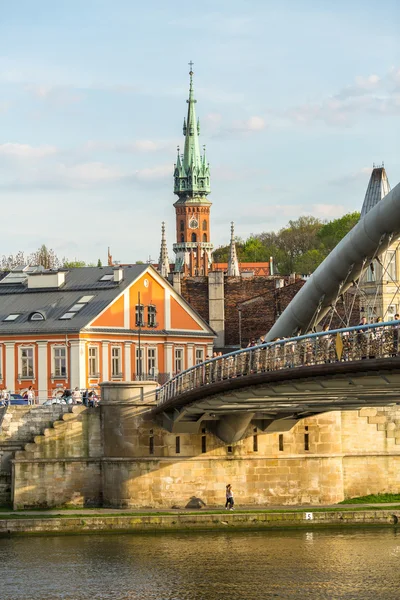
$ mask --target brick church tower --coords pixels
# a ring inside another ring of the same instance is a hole
[[[187,118],[183,121],[183,133],[185,137],[184,152],[181,156],[179,146],[177,160],[174,166],[174,193],[179,197],[174,205],[176,213],[176,243],[172,246],[176,256],[175,271],[192,276],[208,274],[213,246],[210,241],[210,211],[211,203],[206,196],[210,193],[210,178],[209,165],[206,159],[205,145],[201,156],[199,146],[200,125],[196,117],[195,108],[196,100],[194,100],[192,63],[189,63],[191,68]]]

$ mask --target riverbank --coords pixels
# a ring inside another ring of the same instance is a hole
[[[298,528],[363,526],[397,526],[400,521],[400,505],[394,504],[381,506],[357,506],[313,507],[262,509],[255,509],[231,511],[212,510],[190,511],[146,511],[134,512],[130,510],[91,509],[10,512],[6,511],[0,512],[0,537],[29,534],[38,535],[59,534],[118,533],[205,530],[222,530]]]

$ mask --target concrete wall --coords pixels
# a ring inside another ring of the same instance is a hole
[[[198,435],[184,434],[179,435],[180,452],[177,453],[177,437],[161,428],[149,415],[149,393],[143,395],[143,382],[136,382],[137,399],[132,400],[132,383],[121,384],[114,401],[103,388],[104,401],[100,410],[80,408],[76,414],[68,414],[27,445],[24,452],[17,452],[13,463],[14,507],[76,505],[100,505],[116,507],[179,507],[222,506],[225,500],[225,484],[232,483],[237,504],[250,506],[271,505],[319,504],[335,503],[349,497],[382,492],[400,492],[400,409],[393,407],[363,409],[358,411],[328,413],[301,421],[290,431],[283,434],[263,434],[250,426],[244,438],[230,448],[207,430]]]

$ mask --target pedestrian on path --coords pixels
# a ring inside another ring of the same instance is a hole
[[[29,386],[27,393],[28,406],[29,405],[34,405],[35,403],[35,395],[32,386]]]
[[[229,485],[226,485],[226,498],[225,509],[233,510],[234,506],[234,501],[232,489],[231,484],[227,484]]]

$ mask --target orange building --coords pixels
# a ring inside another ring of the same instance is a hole
[[[7,389],[12,392],[22,392],[32,385],[40,400],[56,395],[63,389],[78,387],[82,389],[97,387],[101,381],[112,380],[156,379],[162,381],[176,373],[204,360],[212,351],[215,333],[173,288],[151,265],[133,265],[125,267],[91,267],[54,271],[45,271],[39,267],[29,267],[13,271],[0,281],[0,389]]]

